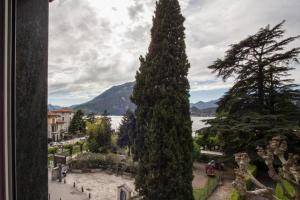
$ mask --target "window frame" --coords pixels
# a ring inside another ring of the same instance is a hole
[[[1,29],[0,36],[0,90],[1,94],[0,99],[0,193],[0,199],[12,200],[33,199],[48,200],[47,148],[47,85],[48,51],[48,11],[49,9],[48,0],[2,0],[0,3],[0,25]],[[27,101],[31,95],[35,104]],[[37,162],[36,168],[31,167],[32,162]],[[32,145],[35,144],[40,148],[38,152]],[[35,130],[31,136],[31,130]],[[32,107],[37,104],[37,108]],[[33,124],[35,119],[37,124]],[[23,113],[27,113],[28,117]]]
[[[15,199],[14,184],[14,149],[12,144],[13,134],[12,134],[14,127],[12,118],[13,114],[13,101],[14,97],[13,92],[13,83],[15,59],[14,60],[15,44],[15,28],[14,24],[15,20],[15,0],[3,0],[0,4],[0,8],[1,12],[0,17],[0,21],[1,31],[0,36],[1,40],[0,45],[0,55],[1,67],[0,71],[1,81],[0,88],[2,96],[0,102],[0,142],[1,146],[0,155],[1,153],[0,171],[1,177],[3,177],[0,181],[0,199],[4,199],[9,200]]]

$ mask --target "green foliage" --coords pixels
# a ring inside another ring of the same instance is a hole
[[[96,169],[111,170],[116,173],[120,173],[125,172],[133,174],[135,174],[137,170],[137,165],[134,161],[129,158],[121,161],[119,155],[115,154],[101,154],[88,152],[86,153],[80,154],[75,158],[77,159],[72,159],[69,164],[70,168],[73,169]]]
[[[136,112],[138,133],[137,134],[137,142],[141,147],[142,152],[139,158],[139,163],[138,174],[135,180],[136,189],[143,200],[193,200],[192,184],[193,146],[190,114],[189,107],[189,84],[187,76],[190,65],[187,58],[183,23],[185,19],[182,15],[178,0],[159,0],[156,5],[155,17],[153,19],[153,26],[151,32],[151,41],[147,55],[140,58],[140,68],[136,75],[136,84],[134,88],[132,100],[137,106]]]
[[[220,139],[227,155],[231,155],[236,152],[246,151],[254,161],[255,157],[256,145],[265,146],[270,138],[277,134],[281,134],[288,137],[289,146],[296,147],[300,145],[299,140],[294,140],[293,130],[299,130],[300,120],[300,110],[299,106],[300,94],[296,84],[292,84],[294,80],[288,77],[293,69],[292,64],[298,63],[298,56],[300,52],[300,48],[294,48],[289,50],[285,50],[287,45],[299,38],[299,36],[282,39],[285,31],[282,28],[284,22],[272,27],[268,26],[259,30],[256,34],[250,36],[236,44],[232,45],[225,55],[224,59],[217,59],[209,68],[225,81],[229,78],[235,78],[234,86],[219,100],[216,118],[208,121],[211,126],[208,130],[212,133],[220,135]],[[293,149],[292,152],[300,150]]]
[[[214,148],[216,146],[220,146],[221,143],[220,142],[219,135],[214,132],[210,131],[210,128],[202,128],[196,132],[196,136],[195,136],[194,140],[199,146],[204,147],[208,147],[210,149]]]
[[[88,124],[88,127],[87,132],[89,136],[87,141],[88,143],[88,148],[91,152],[98,153],[104,153],[108,152],[111,148],[113,131],[111,127],[111,119],[107,117],[102,117],[101,119],[92,124]]]
[[[95,113],[92,112],[88,114],[87,117],[86,121],[90,123],[95,123],[96,122]]]
[[[84,120],[83,119],[84,114],[83,113],[81,110],[78,110],[75,114],[71,121],[69,128],[70,129],[68,129],[71,134],[85,133],[86,131],[86,124]]]
[[[117,143],[121,148],[128,147],[128,153],[130,156],[132,151],[133,152],[135,153],[135,149],[134,147],[137,129],[136,128],[136,119],[134,115],[134,113],[129,110],[128,110],[125,115],[124,115],[120,125],[120,129],[119,130]],[[137,150],[140,151],[142,150]]]
[[[197,161],[198,160],[200,159],[200,151],[201,151],[200,147],[194,139],[193,144],[193,159]]]
[[[215,189],[218,185],[219,181],[219,178],[217,177],[208,177],[208,180],[206,184],[203,188],[198,189],[194,189],[193,191],[194,199],[197,200],[206,200]]]
[[[232,192],[230,194],[229,200],[244,200],[241,196],[236,190],[232,190]]]
[[[248,167],[247,171],[254,176],[256,176],[257,171],[257,167],[255,165],[251,165],[251,163]],[[247,177],[246,180],[246,187],[249,191],[253,186],[253,184],[250,178],[251,177]]]
[[[232,155],[237,152],[247,151],[249,155],[253,161],[257,160],[256,147],[259,146],[263,146],[267,145],[269,140],[275,135],[281,134],[286,136],[289,147],[291,152],[300,152],[300,142],[294,134],[294,130],[299,129],[299,123],[292,120],[288,120],[285,116],[281,114],[275,115],[266,115],[248,111],[244,113],[241,113],[238,118],[236,115],[229,115],[222,117],[220,116],[215,119],[208,121],[213,126],[207,128],[212,134],[218,134],[220,140],[220,144],[225,151],[228,156]]]
[[[71,144],[66,144],[65,146],[64,144],[64,149],[67,149],[69,151],[69,155],[72,156],[73,152],[73,146],[75,145]]]
[[[254,165],[250,164],[248,167],[247,171],[254,176],[256,175],[257,171],[257,167]]]
[[[291,198],[289,197],[294,197],[295,195],[295,189],[289,182],[285,180],[281,180],[281,182],[279,183],[277,183],[275,190],[275,196],[281,200],[288,200]]]
[[[74,144],[78,146],[79,146],[79,151],[82,152],[83,152],[84,148],[86,147],[86,143],[82,141],[78,141]]]
[[[202,189],[193,189],[193,195],[195,200],[199,200],[202,194]]]
[[[244,199],[239,193],[239,192],[234,189],[233,189],[230,194],[230,196],[229,200],[244,200]],[[257,171],[257,167],[254,165],[250,164],[248,167],[247,171],[254,176],[256,176]],[[246,186],[247,190],[251,190],[251,189],[253,186],[253,184],[249,176],[248,178],[247,176],[246,181]]]
[[[48,154],[53,154],[57,153],[58,149],[58,147],[49,147],[48,150]]]

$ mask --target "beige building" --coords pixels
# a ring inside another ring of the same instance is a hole
[[[74,115],[74,111],[70,109],[66,108],[64,108],[60,109],[51,111],[48,112],[48,138],[51,139],[53,140],[51,141],[59,141],[63,138],[64,134],[64,133],[68,132],[68,129],[72,119]]]

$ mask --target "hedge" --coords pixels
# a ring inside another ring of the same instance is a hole
[[[57,153],[58,149],[58,147],[49,147],[48,150],[48,154],[53,154]]]
[[[74,159],[70,160],[69,165],[71,169],[97,169],[110,170],[115,173],[125,172],[133,174],[135,174],[137,170],[137,163],[133,162],[132,159],[121,160],[119,155],[115,154],[100,154],[88,152],[80,154]]]

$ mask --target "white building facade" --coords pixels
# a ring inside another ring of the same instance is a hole
[[[64,133],[68,132],[68,129],[73,118],[75,112],[72,110],[67,108],[63,108],[61,109],[55,110],[48,112],[48,138],[52,140],[53,141],[60,141],[63,139],[64,135]]]

